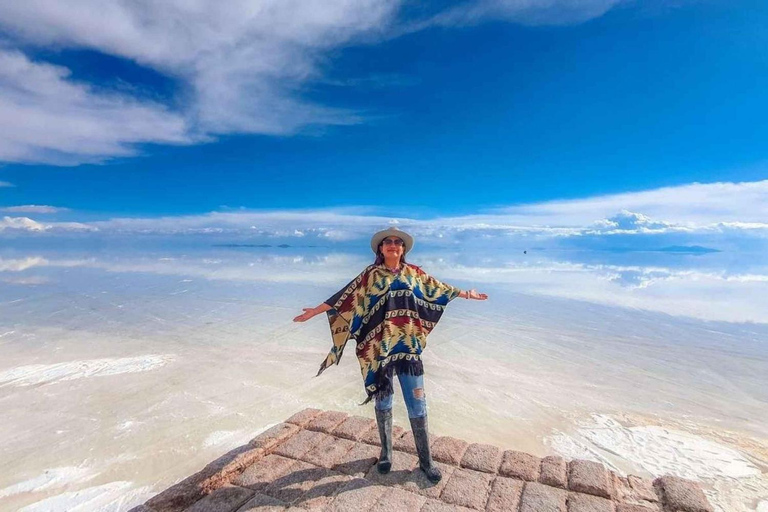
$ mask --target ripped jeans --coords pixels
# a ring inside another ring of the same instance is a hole
[[[424,382],[423,375],[416,376],[412,375],[398,373],[398,379],[400,383],[409,418],[416,418],[427,416],[426,399],[424,389]],[[379,410],[388,410],[392,408],[394,392],[381,399],[376,399],[375,404],[375,408]]]

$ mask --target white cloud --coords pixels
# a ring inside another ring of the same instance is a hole
[[[465,25],[493,19],[529,24],[577,23],[602,15],[623,0],[478,0],[462,4],[417,22],[399,17],[404,0],[231,0],[224,5],[213,0],[148,0],[133,2],[118,0],[27,0],[19,2],[0,2],[0,28],[10,42],[27,51],[38,49],[84,48],[130,60],[177,81],[182,92],[173,100],[174,110],[150,100],[102,90],[72,80],[68,69],[33,60],[13,48],[0,49],[0,127],[0,161],[63,163],[100,162],[111,157],[136,154],[138,145],[149,142],[166,144],[200,142],[215,134],[248,133],[291,135],[311,125],[347,125],[362,122],[361,113],[309,101],[304,93],[309,84],[335,82],[324,74],[324,66],[334,48],[390,37],[435,25]],[[347,84],[408,83],[408,77],[381,75],[374,71],[368,78],[348,77]]]
[[[67,208],[50,206],[46,205],[20,205],[18,206],[13,206],[0,208],[0,211],[8,213],[32,213],[49,214],[71,211]]]
[[[0,49],[0,141],[0,160],[23,162],[41,162],[63,164],[86,162],[97,162],[108,156],[122,156],[135,154],[134,144],[151,142],[182,143],[189,141],[185,120],[159,104],[133,99],[125,95],[98,91],[87,85],[71,82],[67,68],[32,61],[20,52]]]
[[[347,124],[359,122],[357,114],[304,101],[300,90],[308,81],[321,77],[319,64],[328,50],[351,42],[359,37],[375,35],[387,25],[399,6],[397,0],[239,0],[227,3],[225,8],[214,0],[125,2],[117,0],[79,0],[65,4],[51,0],[0,3],[0,26],[18,42],[45,47],[87,48],[129,59],[179,80],[187,89],[182,112],[172,112],[156,103],[98,91],[72,81],[65,68],[33,62],[17,51],[0,50],[0,126],[9,127],[0,132],[0,159],[12,161],[81,162],[134,153],[133,144],[145,142],[184,143],[198,138],[193,134],[230,133],[290,134],[310,124]]]
[[[7,187],[14,187],[14,185],[8,182],[4,181],[0,181],[0,188]]]
[[[601,16],[617,5],[628,0],[479,0],[472,2],[466,2],[439,13],[428,20],[419,24],[419,28],[432,25],[445,26],[456,26],[476,24],[490,19],[507,21],[529,25],[561,25],[581,23]]]
[[[43,232],[80,231],[96,231],[99,229],[88,224],[73,222],[55,222],[43,224],[27,217],[13,217],[5,216],[0,221],[0,233],[5,231],[22,232],[34,232],[38,233]]]
[[[585,226],[602,219],[610,218],[623,210],[640,213],[648,217],[683,226],[699,227],[721,223],[749,223],[768,224],[768,180],[741,183],[723,182],[704,184],[695,183],[686,185],[660,188],[646,191],[614,194],[571,200],[559,200],[499,209],[493,212],[493,218],[505,218],[510,222],[524,221],[527,225],[552,226]]]
[[[419,241],[439,242],[445,244],[498,239],[537,241],[556,239],[607,237],[626,235],[687,236],[685,243],[696,243],[695,236],[736,237],[744,236],[768,238],[768,181],[746,183],[693,184],[634,193],[599,196],[575,200],[546,202],[495,210],[491,213],[427,219],[393,218],[368,209],[277,210],[271,211],[226,210],[202,214],[153,218],[116,218],[85,223],[41,223],[26,217],[6,217],[0,220],[0,231],[10,229],[53,233],[74,230],[92,230],[107,234],[213,235],[240,237],[264,242],[301,240],[302,245],[317,242],[341,242],[366,239],[373,232],[394,224],[413,233]],[[666,239],[664,245],[676,245],[675,239]]]

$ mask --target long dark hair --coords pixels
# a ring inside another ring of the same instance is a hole
[[[378,244],[376,258],[374,264],[378,265],[384,263],[385,259],[383,254],[381,250],[382,249],[383,241]],[[406,264],[405,251],[405,246],[403,246],[404,250],[400,258],[400,264]]]

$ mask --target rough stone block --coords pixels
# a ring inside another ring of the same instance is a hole
[[[692,481],[673,476],[664,476],[654,480],[654,486],[660,487],[662,492],[664,507],[672,512],[713,512],[712,508],[698,484]]]
[[[420,512],[473,512],[473,509],[462,507],[457,505],[449,504],[443,502],[435,499],[427,499],[426,503],[425,503]]]
[[[436,484],[429,481],[423,471],[417,465],[400,485],[403,489],[429,498],[439,498],[439,497],[447,482],[450,478],[455,468],[446,464],[434,462],[443,475],[441,481]]]
[[[364,477],[365,475],[378,460],[380,453],[380,448],[372,445],[361,443],[355,443],[351,450],[345,453],[331,469],[349,475],[357,477]]]
[[[260,491],[264,494],[271,496],[288,504],[291,504],[313,486],[313,482],[325,474],[328,470],[310,464],[303,461],[295,461],[294,463],[283,476],[275,479]]]
[[[381,446],[380,435],[378,431],[378,427],[376,427],[362,436],[361,441],[365,443],[377,446]],[[405,431],[401,426],[394,425],[392,430],[393,442],[393,447],[396,440],[404,435]]]
[[[325,439],[324,433],[307,430],[302,430],[276,447],[273,451],[274,454],[296,459],[300,458]]]
[[[538,481],[543,484],[564,489],[567,487],[567,463],[561,456],[547,456],[541,459],[540,473]]]
[[[611,499],[613,494],[613,483],[609,473],[602,464],[596,462],[584,460],[573,460],[569,464],[568,486],[570,490]]]
[[[250,499],[254,495],[254,491],[249,489],[233,486],[228,486],[217,490],[193,504],[191,507],[187,508],[185,512],[233,512]]]
[[[486,512],[496,512],[517,511],[519,506],[520,501],[524,485],[522,481],[499,476],[495,478],[492,484],[489,498],[486,507]]]
[[[268,450],[298,432],[301,428],[294,424],[288,423],[281,423],[274,426],[262,433],[258,435],[249,442],[249,445],[254,448],[260,448],[266,450]]]
[[[373,483],[365,479],[357,478],[348,482],[339,488],[334,499],[328,508],[328,512],[352,512],[367,511],[376,503],[387,488]]]
[[[501,452],[499,448],[491,445],[474,443],[468,446],[460,463],[461,467],[489,473],[497,473],[501,459]]]
[[[295,460],[274,454],[271,454],[258,461],[245,469],[245,471],[233,479],[232,483],[236,485],[249,488],[258,491],[269,485],[270,482],[287,474],[290,469],[294,464]]]
[[[286,504],[283,502],[267,495],[256,493],[253,497],[240,508],[236,512],[283,512],[286,508]]]
[[[129,510],[128,512],[156,512],[151,509],[151,508],[144,504],[141,504]]]
[[[326,509],[333,499],[334,492],[353,478],[324,468],[312,475],[311,485],[307,489],[293,504],[305,510],[317,511]]]
[[[375,465],[370,469],[366,475],[367,479],[375,483],[383,485],[392,486],[402,484],[419,462],[416,456],[405,453],[392,450],[392,466],[390,472],[386,474],[379,473]]]
[[[567,508],[568,512],[615,512],[614,504],[611,500],[595,496],[578,493],[571,493],[567,499]]]
[[[434,443],[431,444],[431,448],[433,459],[440,462],[457,466],[459,465],[469,445],[466,441],[448,436],[437,437]]]
[[[309,430],[317,431],[329,434],[344,421],[348,417],[347,413],[336,411],[324,411],[310,421],[305,428]]]
[[[386,490],[370,510],[373,512],[390,512],[394,511],[403,512],[419,512],[426,501],[426,497],[411,493],[396,487]]]
[[[617,503],[616,506],[616,512],[662,512],[661,506],[658,502],[656,503],[644,502],[644,504],[638,505],[640,504]]]
[[[526,482],[521,497],[520,512],[566,512],[567,492],[563,490],[533,482]]]
[[[372,419],[360,416],[350,416],[334,429],[333,435],[346,439],[354,441],[358,441],[367,434],[373,428],[378,436],[378,431],[376,427],[376,421]]]
[[[207,479],[212,473],[204,470],[189,477],[161,492],[146,502],[146,505],[155,510],[166,512],[175,512],[183,510],[206,495],[207,492],[205,488]]]
[[[533,455],[519,451],[507,450],[503,454],[499,470],[499,474],[503,476],[533,482],[537,481],[540,473],[541,460]]]
[[[355,442],[347,439],[343,439],[332,436],[326,436],[329,438],[317,445],[303,456],[302,459],[312,464],[330,469],[340,462],[346,453],[352,449],[356,444]]]
[[[444,502],[478,510],[484,510],[490,491],[491,483],[495,476],[480,472],[466,469],[456,468],[447,483],[442,493],[441,498]]]
[[[633,497],[639,500],[654,502],[658,502],[658,496],[651,480],[645,479],[635,475],[629,475],[627,479],[628,482],[632,491]]]
[[[307,424],[320,414],[324,412],[319,409],[311,408],[307,408],[293,415],[285,421],[289,423],[296,425],[301,428],[305,428]]]

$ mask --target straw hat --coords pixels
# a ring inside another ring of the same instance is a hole
[[[391,236],[393,237],[397,237],[403,240],[404,244],[404,255],[413,248],[414,242],[414,238],[409,234],[395,227],[390,227],[390,228],[380,231],[374,234],[371,240],[371,248],[376,255],[379,244],[386,238]]]

